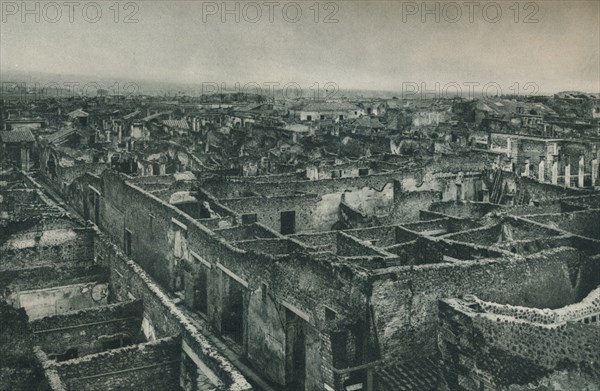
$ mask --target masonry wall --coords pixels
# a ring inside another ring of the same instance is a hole
[[[600,210],[586,210],[575,212],[534,216],[528,216],[525,218],[535,221],[579,235],[588,237],[594,239],[600,239]]]
[[[54,353],[60,354],[69,349],[77,349],[79,356],[107,350],[105,344],[120,340],[126,345],[145,341],[141,328],[143,305],[141,301],[137,300],[99,307],[85,309],[56,316],[46,317],[32,321],[31,325],[34,335],[34,344],[41,347],[47,354]]]
[[[590,389],[599,383],[599,351],[595,347],[600,336],[600,329],[597,325],[571,321],[552,324],[533,323],[510,316],[477,312],[453,300],[439,302],[439,344],[442,360],[441,370],[445,381],[443,389],[476,391],[481,390],[524,390],[544,384],[551,389]]]
[[[502,210],[501,206],[494,204],[479,202],[441,202],[432,204],[429,210],[435,212],[441,213],[460,218],[478,218],[482,217],[488,213]]]
[[[97,256],[102,263],[110,266],[111,274],[110,278],[111,296],[115,301],[134,299],[141,299],[144,304],[144,311],[142,326],[149,339],[164,338],[181,334],[184,342],[192,349],[194,353],[219,381],[221,386],[230,387],[240,390],[240,391],[250,389],[249,385],[241,375],[200,332],[198,328],[192,324],[185,314],[172,302],[157,283],[138,265],[127,257],[114,245],[109,243],[103,234],[99,232],[96,244],[96,250]],[[203,373],[204,369],[193,366],[198,374],[196,377],[207,377]],[[201,390],[211,389],[214,385],[207,388],[196,388]]]
[[[467,155],[444,155],[436,159],[419,162],[420,168],[410,168],[394,171],[373,174],[362,177],[339,178],[314,181],[305,180],[299,181],[284,180],[280,181],[268,181],[244,180],[239,178],[228,180],[207,180],[201,185],[219,198],[230,198],[239,196],[249,191],[254,191],[261,194],[274,196],[300,193],[322,195],[334,193],[340,193],[348,189],[360,189],[364,188],[381,189],[387,184],[396,180],[400,182],[404,190],[427,190],[428,185],[422,188],[424,182],[428,183],[431,179],[426,178],[426,173],[435,173],[439,172],[448,173],[454,173],[471,171],[479,172],[489,167],[496,156],[479,152]]]
[[[212,265],[208,272],[208,297],[207,320],[216,332],[220,333],[224,296],[222,279],[230,278],[217,263],[248,283],[245,288],[245,308],[248,308],[248,294],[257,290],[264,281],[279,302],[283,300],[308,315],[308,324],[321,330],[325,315],[325,305],[336,310],[340,319],[356,319],[356,313],[363,313],[366,300],[364,291],[366,275],[362,275],[348,266],[312,258],[306,254],[296,253],[283,259],[235,249],[218,236],[173,207],[160,202],[141,190],[123,182],[120,175],[105,172],[102,202],[104,211],[110,211],[109,205],[116,205],[124,214],[103,213],[103,228],[109,229],[123,225],[132,231],[132,257],[140,262],[141,267],[167,289],[174,289],[181,259],[193,260],[192,251]],[[175,256],[172,238],[177,225],[172,222],[172,217],[187,226],[186,238],[181,243],[179,257]],[[307,361],[307,373],[318,374],[324,373],[323,367],[331,364],[315,358]],[[122,244],[118,228],[108,233]],[[135,286],[135,284],[115,281],[112,285],[117,286]],[[319,376],[307,380],[322,385],[323,379]],[[112,268],[125,276],[121,266]],[[248,313],[247,324],[253,322],[252,315]],[[267,322],[280,322],[276,319],[269,318]],[[257,363],[259,371],[263,368]],[[313,339],[318,342],[320,336]],[[264,335],[259,338],[268,338]]]
[[[2,200],[0,203],[0,212],[2,215],[2,219],[12,220],[15,221],[22,220],[28,217],[38,216],[42,214],[56,213],[58,209],[53,205],[46,204],[43,194],[38,189],[9,189],[11,190],[2,189],[0,193]]]
[[[0,257],[2,257],[2,269],[34,267],[46,263],[54,264],[69,262],[82,264],[89,263],[93,258],[93,232],[88,230],[74,229],[56,229],[54,230],[45,230],[41,232],[31,232],[13,235],[4,242],[0,248]]]
[[[284,211],[295,211],[295,232],[328,231],[339,219],[339,204],[341,200],[341,194],[331,194],[320,197],[312,195],[298,196],[272,197],[268,198],[260,197],[253,197],[236,199],[222,200],[221,203],[239,213],[255,213],[259,222],[280,233],[281,225],[281,217],[280,213]]]
[[[109,389],[134,389],[171,390],[179,390],[179,364],[181,357],[181,341],[177,338],[167,338],[135,346],[121,348],[59,363],[53,366],[68,390],[94,390],[103,391]]]
[[[442,193],[434,190],[429,191],[407,192],[402,192],[395,195],[395,199],[388,215],[381,219],[381,221],[390,224],[399,224],[419,221],[419,210],[427,210],[432,204],[441,200],[442,198]]]
[[[71,285],[92,282],[107,282],[109,273],[105,267],[97,266],[82,267],[65,264],[60,265],[47,265],[31,268],[16,270],[9,270],[0,272],[0,296],[7,298],[17,294],[18,292],[49,288],[65,285]]]
[[[44,387],[43,370],[36,360],[32,350],[32,332],[29,326],[27,316],[24,310],[15,308],[3,300],[0,300],[0,317],[1,321],[0,332],[0,388],[4,390],[32,390],[36,387]]]
[[[11,298],[15,304],[25,309],[28,315],[30,320],[36,319],[48,316],[58,315],[66,312],[78,310],[91,307],[101,306],[107,303],[107,297],[100,294],[97,297],[93,292],[102,292],[107,290],[106,284],[99,282],[92,282],[79,284],[58,286],[56,287],[25,291],[13,294]]]
[[[507,184],[510,189],[518,188],[521,192],[526,191],[533,201],[548,201],[563,197],[589,194],[588,192],[571,188],[566,188],[560,185],[555,185],[548,183],[540,183],[533,179],[524,177],[520,177],[517,184],[515,184],[514,176],[510,176],[505,173],[504,178],[503,186]],[[572,169],[571,175],[576,177],[577,172]],[[550,177],[546,176],[545,181],[550,181]]]
[[[437,300],[444,297],[458,297],[468,294],[474,294],[486,300],[517,305],[554,308],[573,303],[586,293],[579,290],[590,286],[585,281],[591,267],[588,260],[576,250],[569,248],[560,248],[524,258],[512,260],[502,259],[495,261],[468,261],[458,264],[448,264],[428,265],[412,268],[399,268],[381,271],[380,278],[373,282],[373,292],[371,300],[376,316],[376,325],[383,354],[388,355],[426,355],[435,353],[435,343]]]

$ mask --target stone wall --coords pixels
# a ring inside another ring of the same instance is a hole
[[[29,326],[27,316],[24,310],[15,308],[3,300],[0,300],[0,317],[1,321],[0,332],[0,389],[8,391],[13,390],[32,390],[44,386],[43,375],[43,371],[32,352],[33,347],[32,342],[33,338],[32,331]]]
[[[333,195],[321,197],[313,195],[273,197],[253,197],[234,199],[221,200],[221,203],[237,212],[241,214],[249,212],[257,215],[257,221],[274,230],[279,232],[281,228],[281,212],[288,211],[295,211],[295,232],[327,231],[339,220],[339,204],[341,200],[341,195]]]
[[[103,391],[109,389],[134,389],[170,390],[179,390],[179,371],[181,355],[181,341],[177,338],[166,338],[134,346],[126,347],[112,350],[58,363],[53,366],[68,390],[94,390]]]
[[[350,319],[356,322],[356,313],[363,314],[366,303],[365,288],[366,274],[346,265],[334,262],[330,258],[318,259],[311,257],[306,253],[295,252],[289,256],[276,258],[250,251],[243,251],[228,244],[225,240],[185,214],[139,188],[124,182],[124,176],[105,171],[103,175],[102,220],[103,227],[116,242],[123,246],[122,227],[131,231],[131,256],[140,262],[142,268],[167,290],[178,289],[177,276],[182,274],[182,266],[190,262],[196,267],[207,268],[207,287],[208,303],[206,315],[208,322],[216,333],[221,333],[223,311],[227,296],[226,283],[244,281],[242,286],[245,312],[249,307],[250,296],[265,282],[280,305],[285,304],[306,315],[307,340],[316,341],[306,347],[307,381],[320,386],[324,383],[322,375],[331,362],[327,362],[321,341],[330,337],[318,331],[324,327],[326,306],[337,311],[339,321]],[[136,286],[130,282],[125,283],[116,278],[112,283],[113,287],[125,297],[128,293],[121,286]],[[183,230],[179,223],[185,226],[185,236],[181,236],[178,249],[174,248],[175,230]],[[244,312],[244,329],[256,321],[251,313]],[[271,358],[266,354],[263,360],[253,363],[260,372],[266,368],[263,364]],[[132,274],[117,264],[110,268],[126,276]],[[263,340],[267,338],[267,327],[258,329]],[[242,349],[248,349],[248,333],[246,329]],[[262,321],[276,324],[280,321],[274,317]],[[199,256],[206,264],[194,259]],[[144,299],[145,306],[152,299]],[[117,209],[124,213],[111,213]],[[185,285],[197,283],[192,280]]]
[[[42,317],[62,314],[66,312],[104,305],[107,303],[107,297],[103,292],[107,292],[107,284],[95,281],[93,282],[60,286],[35,290],[31,290],[14,293],[9,298],[14,304],[25,309],[28,315],[30,320],[42,318]]]
[[[9,270],[0,272],[0,296],[7,298],[18,292],[41,289],[92,282],[107,282],[109,273],[107,268],[96,265],[87,267],[73,266],[69,264],[61,264],[59,265],[46,265],[37,267],[18,270]]]
[[[379,220],[385,224],[400,224],[418,221],[419,219],[419,211],[428,209],[432,204],[441,200],[442,198],[442,193],[435,190],[431,190],[427,191],[403,192],[396,194],[395,197],[394,202],[387,215]]]
[[[567,213],[557,213],[535,216],[526,216],[526,218],[549,226],[558,228],[568,232],[594,239],[600,239],[600,210],[586,210]]]
[[[34,343],[39,346],[48,354],[53,353],[60,354],[70,349],[77,349],[79,356],[99,352],[107,349],[107,344],[117,341],[124,345],[136,343],[146,340],[141,332],[141,326],[143,310],[142,302],[138,300],[70,312],[62,315],[41,318],[31,322],[31,327],[34,333]]]
[[[70,263],[82,266],[91,265],[93,260],[93,231],[86,229],[46,229],[42,231],[14,234],[5,240],[0,249],[0,255],[2,262],[0,268],[6,270],[28,268],[49,264]]]
[[[245,379],[202,334],[201,330],[192,324],[187,316],[178,308],[157,283],[138,265],[133,260],[129,259],[114,245],[110,243],[103,233],[98,233],[96,244],[96,251],[99,261],[110,266],[111,274],[110,278],[111,296],[115,301],[133,299],[141,299],[144,304],[144,312],[142,326],[150,339],[157,338],[164,338],[181,334],[184,342],[192,349],[193,355],[201,361],[203,368],[195,367],[200,377],[212,377],[220,386],[243,391],[251,388]],[[209,375],[202,374],[208,370]]]
[[[525,390],[544,381],[550,389],[589,389],[598,384],[600,369],[600,353],[595,347],[600,337],[600,328],[589,320],[600,321],[598,294],[596,290],[586,304],[579,303],[562,310],[540,310],[502,306],[483,302],[475,298],[465,301],[454,299],[442,300],[439,304],[439,347],[442,359],[442,372],[445,382],[442,389],[475,391],[482,390]],[[581,318],[582,305],[594,307],[585,323]],[[556,311],[563,314],[553,316]]]
[[[378,279],[373,282],[373,292],[371,300],[376,316],[376,325],[383,354],[388,355],[425,355],[435,353],[435,340],[437,300],[446,297],[457,297],[468,294],[474,294],[487,300],[516,305],[555,308],[576,302],[589,291],[589,284],[584,281],[591,268],[590,263],[594,263],[581,255],[577,250],[570,248],[558,248],[523,258],[490,260],[464,261],[457,264],[444,263],[414,267],[402,267],[380,270]]]
[[[550,183],[540,183],[533,179],[524,177],[520,177],[516,183],[514,175],[508,175],[505,172],[503,176],[504,179],[503,186],[508,186],[510,190],[516,188],[522,192],[526,191],[533,201],[545,201],[554,200],[558,198],[579,195],[584,196],[590,193],[588,191],[572,188],[566,188],[561,185],[554,185]],[[572,176],[576,176],[576,172],[572,170]],[[550,181],[550,177],[546,177],[546,181]]]

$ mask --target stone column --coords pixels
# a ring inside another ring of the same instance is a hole
[[[544,158],[542,158],[538,166],[538,181],[540,182],[544,182],[545,178],[545,162]]]
[[[23,145],[20,150],[20,165],[21,170],[26,171],[30,170],[29,169],[29,160],[30,158],[29,153],[29,149],[27,145]]]
[[[569,161],[565,167],[565,173],[564,177],[565,183],[565,187],[570,187],[571,183],[571,168],[570,163]]]
[[[489,196],[489,190],[487,189],[482,189],[482,194],[483,196],[482,201],[484,202],[488,202],[490,201]]]
[[[558,184],[558,163],[559,162],[555,161],[552,163],[551,172],[551,181],[554,185]]]
[[[583,155],[581,156],[580,156],[578,172],[578,187],[583,188],[584,186],[584,178],[585,172],[584,174],[585,166],[584,167],[585,160]]]
[[[522,176],[527,177],[531,176],[530,175],[530,162],[528,158],[525,162],[525,166],[524,171],[522,175]]]
[[[592,181],[592,186],[595,186],[597,181],[598,173],[598,159],[593,159],[591,163]]]

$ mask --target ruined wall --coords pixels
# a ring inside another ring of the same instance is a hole
[[[387,214],[394,202],[394,183],[387,183],[382,189],[366,187],[350,191],[348,190],[343,193],[343,201],[350,206],[361,211],[365,214],[378,216]]]
[[[138,265],[127,257],[114,245],[110,243],[102,233],[98,233],[95,250],[99,259],[103,264],[110,265],[111,274],[110,278],[111,296],[116,300],[141,299],[144,304],[144,311],[142,326],[147,339],[163,338],[175,335],[182,334],[183,341],[190,347],[194,355],[202,364],[195,364],[194,369],[198,374],[196,378],[200,377],[207,378],[205,372],[209,371],[213,379],[219,383],[241,390],[251,389],[244,377],[233,367],[201,333],[199,329],[191,323],[187,316],[173,303],[155,281]],[[187,374],[191,371],[186,365]]]
[[[442,371],[445,382],[444,389],[474,391],[483,389],[506,390],[525,390],[545,379],[550,389],[590,389],[599,382],[598,370],[599,352],[594,347],[600,337],[600,329],[597,325],[568,320],[555,323],[549,322],[537,323],[537,317],[526,319],[521,316],[526,309],[514,308],[511,314],[510,308],[504,308],[504,314],[494,314],[478,308],[478,303],[464,302],[451,299],[439,303],[439,344],[442,360]],[[539,315],[550,315],[551,311],[546,310]]]
[[[16,292],[27,291],[54,287],[92,282],[107,282],[109,273],[105,267],[97,266],[84,267],[74,266],[67,264],[59,265],[48,265],[32,268],[16,270],[5,270],[0,273],[0,296],[7,298],[11,297],[16,298]]]
[[[29,326],[27,316],[24,310],[15,308],[3,300],[0,300],[0,317],[1,321],[0,332],[0,389],[8,391],[11,390],[32,390],[38,387],[43,387],[43,375],[42,368],[36,360],[32,350],[33,346],[32,342],[33,338],[32,332]]]
[[[25,309],[28,315],[30,320],[60,314],[71,311],[103,305],[107,303],[107,297],[104,293],[107,289],[106,283],[98,282],[92,282],[83,284],[65,285],[56,287],[25,291],[14,293],[9,297],[9,301]]]
[[[246,213],[255,213],[259,222],[276,231],[279,232],[281,228],[281,212],[288,211],[295,211],[295,232],[329,231],[339,218],[339,205],[341,198],[341,194],[332,194],[321,197],[311,195],[278,197],[254,197],[235,199],[222,200],[221,203],[241,214]]]
[[[346,190],[368,188],[380,190],[389,183],[393,183],[395,179],[403,184],[404,189],[410,191],[422,186],[426,174],[443,173],[478,172],[490,167],[496,156],[491,154],[477,152],[468,154],[442,155],[436,156],[432,159],[416,162],[419,168],[410,167],[394,171],[375,173],[367,176],[327,179],[314,181],[306,180],[268,180],[261,176],[259,180],[254,178],[247,180],[236,178],[225,180],[221,178],[203,181],[202,186],[219,198],[229,198],[238,197],[253,191],[265,195],[276,196],[289,195],[298,193],[322,195],[334,193],[340,193]],[[420,190],[431,190],[431,188],[424,188]]]
[[[307,254],[297,253],[284,258],[273,259],[268,256],[249,251],[245,252],[228,245],[224,240],[172,206],[163,203],[140,189],[122,182],[121,176],[105,172],[104,196],[101,201],[105,204],[113,203],[125,212],[123,216],[101,216],[108,221],[104,227],[116,227],[123,221],[126,228],[132,231],[132,255],[148,273],[167,289],[173,289],[179,265],[175,265],[173,245],[168,239],[176,225],[172,221],[172,217],[187,226],[184,250],[179,256],[186,257],[193,252],[212,265],[207,272],[208,296],[207,321],[217,333],[221,332],[225,295],[224,282],[232,279],[223,269],[224,268],[246,282],[249,286],[243,287],[245,308],[248,309],[249,294],[258,290],[263,282],[267,284],[272,294],[280,302],[284,301],[306,314],[311,328],[322,330],[325,317],[325,305],[337,311],[339,319],[356,319],[356,313],[363,314],[366,303],[365,289],[365,277],[351,268],[328,259],[321,260],[312,258]],[[322,387],[324,368],[331,365],[322,353],[323,346],[320,341],[329,337],[320,332],[311,334],[316,345],[310,349],[313,355],[309,361],[307,346],[307,373],[313,374],[306,380]],[[259,313],[249,313],[245,310],[245,328],[258,321]],[[255,338],[264,339],[270,338],[266,335],[268,327],[256,329],[264,334]],[[122,283],[115,280],[112,285],[136,286],[132,282]],[[279,323],[278,319],[268,317],[261,322]],[[119,238],[120,232],[110,232],[111,236]],[[112,268],[126,276],[119,266]],[[244,341],[248,340],[248,332],[244,330]],[[267,361],[272,356],[267,355],[263,362]],[[244,342],[243,349],[250,343]],[[259,371],[265,369],[257,365]]]
[[[477,244],[486,246],[503,245],[508,245],[512,242],[540,239],[546,239],[558,236],[560,233],[540,225],[525,222],[521,220],[516,220],[505,218],[498,224],[483,227],[465,231],[459,232],[455,234],[445,236],[446,239]]]
[[[0,296],[9,298],[18,305],[18,292],[43,289],[94,281],[105,282],[107,275],[106,270],[94,264],[93,243],[93,231],[85,228],[78,228],[76,221],[64,216],[40,216],[17,222],[11,222],[0,231],[0,256],[2,260],[0,264]]]
[[[91,205],[90,200],[93,199],[93,190],[90,189],[90,186],[101,192],[102,190],[102,182],[100,176],[86,172],[85,174],[77,178],[71,184],[68,189],[68,193],[67,197],[69,200],[69,205],[72,207],[82,216],[93,221],[93,205]],[[94,222],[99,226],[101,222]]]
[[[516,163],[522,166],[521,172],[524,172],[524,165],[528,159],[531,166],[532,164],[531,173],[532,175],[537,176],[537,169],[541,156],[546,157],[548,150],[548,142],[544,139],[513,139],[513,143],[517,145]]]
[[[589,260],[570,248],[560,248],[516,260],[484,260],[454,264],[425,265],[413,268],[399,268],[381,272],[380,278],[373,282],[373,293],[371,299],[376,315],[376,325],[383,354],[416,355],[431,354],[435,352],[435,340],[437,300],[444,297],[457,297],[467,294],[474,294],[486,300],[517,305],[554,308],[573,303],[581,298],[581,290],[589,288],[589,284],[583,281],[590,270]]]
[[[503,210],[501,206],[494,204],[479,202],[439,202],[431,205],[429,209],[431,211],[441,213],[452,216],[462,218],[479,218],[491,212]]]
[[[278,384],[285,384],[285,358],[286,348],[285,319],[285,310],[269,293],[267,287],[262,287],[250,294],[248,312],[250,316],[248,324],[248,358],[258,366],[263,368],[262,372],[266,375],[268,379]]]
[[[368,241],[379,247],[385,247],[397,244],[404,240],[414,240],[418,235],[406,232],[406,234],[407,235],[402,235],[405,231],[395,226],[380,226],[376,227],[343,231],[346,233],[360,240]]]
[[[109,389],[126,389],[179,390],[179,364],[181,357],[181,341],[177,338],[166,338],[134,346],[121,348],[86,356],[82,358],[57,363],[53,366],[68,390],[94,390],[103,391]]]
[[[546,225],[564,230],[565,231],[595,239],[600,239],[600,210],[586,210],[568,213],[552,214],[534,216],[526,216],[527,219],[539,222]]]
[[[242,225],[230,228],[222,229],[213,231],[228,241],[249,240],[259,238],[274,238],[278,236],[270,230],[265,228],[259,224],[251,224],[247,225]]]
[[[555,185],[548,183],[540,183],[533,179],[524,177],[519,178],[516,185],[514,176],[506,175],[505,172],[503,176],[504,180],[503,185],[507,185],[512,189],[516,188],[521,191],[526,191],[533,201],[548,201],[563,197],[588,194],[588,192],[572,188],[566,188],[560,185]],[[576,176],[576,172],[572,169],[572,176]],[[550,181],[550,177],[546,177],[546,181]]]
[[[14,234],[6,239],[0,248],[0,256],[2,260],[1,269],[16,269],[29,268],[49,264],[71,263],[82,266],[91,264],[93,260],[93,231],[85,229],[45,229],[41,231],[36,231]]]
[[[327,287],[333,277],[342,281],[346,278],[353,278],[352,271],[333,266],[326,262],[310,261],[304,257],[293,257],[283,262],[277,262],[278,267],[273,267],[275,261],[259,255],[234,249],[216,234],[208,230],[181,212],[152,198],[148,194],[120,182],[119,176],[113,174],[105,179],[113,188],[109,197],[103,197],[104,202],[127,203],[127,228],[131,227],[134,231],[132,247],[132,257],[139,260],[142,267],[158,281],[164,281],[164,276],[152,272],[164,266],[152,266],[153,263],[164,264],[172,252],[166,237],[173,226],[171,219],[175,218],[187,225],[187,251],[192,251],[215,266],[218,261],[257,288],[263,279],[276,281],[278,285],[287,286],[286,291],[287,300],[302,308],[310,309],[314,308],[312,300],[302,304],[293,297],[296,291],[301,296],[303,292],[298,292],[298,285],[288,282],[286,278],[270,278],[271,274],[281,268],[290,269],[290,275],[296,275],[301,270],[316,281],[322,281]],[[339,300],[339,304],[333,304],[341,295],[330,293],[332,305],[336,307],[341,306],[344,300]],[[309,294],[320,301],[325,300],[321,291]],[[135,228],[144,226],[145,235],[135,235]],[[312,265],[308,270],[299,265],[300,258],[303,264],[307,262]],[[153,216],[151,225],[148,219]]]
[[[406,221],[416,221],[418,209],[427,209],[432,202],[444,199],[454,199],[458,198],[455,178],[452,174],[436,175],[418,171],[401,174],[396,173],[397,185],[389,174],[378,174],[373,176],[352,178],[355,182],[343,183],[328,183],[340,179],[294,182],[286,183],[288,189],[278,188],[276,183],[268,183],[262,192],[260,183],[256,183],[251,187],[247,183],[225,182],[225,185],[231,184],[232,188],[225,191],[235,194],[246,192],[250,189],[266,195],[277,194],[281,191],[292,195],[297,191],[302,193],[315,194],[316,196],[280,196],[268,198],[258,197],[236,198],[225,199],[220,202],[242,214],[246,211],[256,211],[259,221],[276,230],[280,228],[280,212],[286,210],[296,210],[297,231],[320,231],[329,230],[339,217],[339,204],[341,200],[351,207],[371,216],[385,216],[391,213],[392,217],[386,217],[391,222],[395,220]],[[462,184],[460,198],[473,200],[477,198],[481,185],[479,177],[465,179]],[[365,183],[365,178],[372,179]],[[308,201],[313,197],[313,203]],[[296,190],[299,186],[303,190]]]
[[[107,350],[106,344],[121,339],[125,345],[143,341],[145,337],[141,333],[141,325],[143,309],[143,303],[139,300],[126,302],[100,307],[85,309],[55,316],[46,317],[32,321],[31,326],[35,336],[34,341],[35,345],[40,346],[47,354],[54,353],[63,353],[68,349],[77,349],[79,356]]]
[[[399,224],[417,221],[419,220],[419,211],[428,209],[432,204],[442,199],[442,193],[437,191],[404,192],[396,195],[393,205],[388,215],[381,219],[382,222],[389,224]]]
[[[59,214],[58,208],[46,198],[40,190],[36,189],[2,189],[0,191],[0,219],[8,221],[22,221],[28,218],[48,214]]]

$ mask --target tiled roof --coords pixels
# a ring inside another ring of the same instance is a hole
[[[311,112],[329,112],[344,111],[356,111],[361,110],[355,105],[350,103],[342,102],[309,102],[295,108],[295,110]]]
[[[438,378],[437,365],[433,357],[427,357],[401,361],[390,361],[375,369],[378,383],[378,390],[383,391],[433,391],[437,390]]]
[[[183,129],[189,129],[188,123],[185,120],[181,119],[179,120],[164,120],[163,119],[162,124],[167,126],[169,127]]]
[[[36,140],[33,135],[29,129],[24,130],[4,131],[0,132],[0,140],[5,143],[33,142]]]
[[[89,114],[81,109],[77,109],[67,114],[69,117],[73,118],[84,117],[88,117],[89,115]]]

